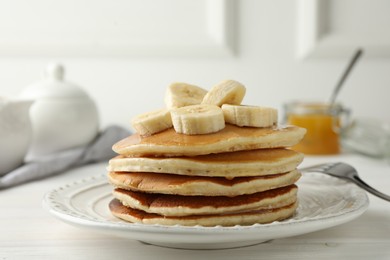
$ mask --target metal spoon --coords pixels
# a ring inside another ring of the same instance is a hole
[[[379,191],[373,188],[363,181],[359,176],[356,169],[350,165],[342,162],[336,163],[327,163],[313,166],[299,169],[302,172],[315,172],[327,174],[336,177],[350,181],[354,183],[360,187],[374,195],[387,201],[390,201],[390,196]]]
[[[333,91],[332,94],[330,101],[330,105],[332,106],[333,105],[340,90],[344,82],[361,55],[362,55],[363,51],[362,49],[358,49],[355,53],[348,65],[346,69],[339,80],[339,81]]]

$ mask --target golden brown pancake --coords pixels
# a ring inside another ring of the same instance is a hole
[[[295,184],[290,186],[274,189],[247,195],[242,195],[233,197],[219,196],[210,197],[198,196],[188,196],[170,195],[135,192],[116,188],[113,192],[114,197],[121,201],[123,205],[149,213],[153,213],[165,216],[209,215],[210,214],[223,214],[265,209],[277,208],[289,205],[293,203],[297,200],[297,188]]]
[[[190,157],[127,157],[119,156],[114,158],[109,161],[108,171],[141,172],[167,173],[192,176],[212,176],[230,178],[246,176],[258,176],[276,174],[294,170],[303,160],[303,154],[296,152],[292,150],[279,148],[280,149],[260,149],[245,151],[240,151],[216,154],[212,154]]]
[[[109,208],[113,215],[126,221],[136,223],[149,224],[172,225],[194,226],[198,225],[205,226],[215,226],[219,225],[223,226],[246,225],[251,225],[257,223],[270,223],[270,222],[283,220],[293,215],[297,207],[298,203],[296,202],[286,206],[272,209],[263,209],[237,213],[219,214],[180,216],[163,216],[158,214],[150,213],[124,206],[119,200],[114,199],[109,203]]]
[[[119,154],[132,157],[143,156],[163,156],[167,157],[178,156],[193,156],[216,153],[269,148],[288,147],[295,145],[302,139],[306,131],[304,128],[293,126],[277,126],[265,128],[240,127],[229,124],[228,123],[224,129],[216,133],[200,135],[188,135],[176,133],[173,127],[162,132],[146,137],[142,137],[138,134],[132,135],[120,141],[113,145],[113,150]]]
[[[188,196],[236,196],[246,194],[250,194],[275,188],[287,186],[295,183],[300,178],[301,174],[296,170],[287,173],[264,176],[248,177],[238,177],[230,180],[222,177],[213,177],[189,176],[157,173],[135,172],[110,172],[108,175],[109,182],[118,188],[151,193],[172,194]]]

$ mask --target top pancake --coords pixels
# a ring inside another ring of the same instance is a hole
[[[161,156],[165,157],[182,156],[193,156],[217,153],[257,149],[284,147],[289,147],[298,143],[303,137],[306,132],[304,128],[293,126],[277,126],[266,128],[238,127],[227,123],[225,128],[216,133],[200,135],[188,135],[176,133],[173,127],[162,132],[146,137],[142,137],[138,134],[132,135],[114,144],[113,149],[116,153],[127,156]]]

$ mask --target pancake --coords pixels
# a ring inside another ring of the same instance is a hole
[[[166,157],[162,158],[150,157],[127,157],[119,156],[114,158],[109,161],[108,171],[114,171],[118,172],[122,171],[131,172],[145,172],[166,173],[193,176],[212,176],[230,178],[246,176],[258,176],[276,174],[294,170],[303,160],[303,154],[287,149],[256,149],[258,150],[241,151],[217,154],[213,154],[190,157]]]
[[[147,156],[161,156],[165,157],[182,156],[192,156],[237,151],[269,148],[290,147],[298,143],[303,137],[306,131],[304,128],[293,126],[277,126],[265,128],[239,127],[231,124],[226,124],[226,127],[217,133],[198,135],[188,135],[176,133],[173,128],[168,129],[159,133],[146,137],[142,137],[138,134],[132,135],[120,141],[113,145],[113,149],[116,153],[130,157]]]
[[[283,220],[293,215],[297,207],[298,203],[296,202],[283,207],[271,209],[263,209],[246,212],[222,214],[206,215],[176,216],[163,216],[158,214],[150,213],[124,206],[119,200],[113,199],[109,204],[109,208],[112,214],[117,217],[129,222],[147,224],[173,225],[194,226],[198,225],[205,226],[218,226],[251,225],[257,223],[265,224],[270,222]]]
[[[298,170],[294,170],[287,173],[264,176],[250,177],[239,177],[231,180],[221,177],[212,177],[190,176],[156,173],[134,172],[110,172],[108,175],[109,182],[118,188],[129,190],[152,193],[169,194],[189,196],[235,196],[254,193],[285,186],[293,184],[300,178],[301,174]]]
[[[294,184],[289,186],[257,193],[232,197],[218,196],[211,197],[197,196],[185,196],[143,193],[130,191],[116,188],[113,192],[114,197],[121,201],[123,205],[149,213],[153,213],[165,216],[178,216],[216,214],[222,214],[240,212],[255,210],[277,208],[289,205],[293,203],[297,200],[297,188]]]

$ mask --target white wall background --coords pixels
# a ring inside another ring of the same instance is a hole
[[[226,0],[168,0],[164,1],[138,0],[117,1],[103,0],[57,1],[43,0],[0,0],[0,95],[14,97],[18,95],[24,87],[40,79],[41,73],[48,62],[59,61],[66,66],[66,78],[86,89],[97,103],[100,111],[102,126],[113,123],[129,127],[129,121],[134,115],[163,106],[163,96],[166,87],[173,81],[184,81],[207,88],[224,79],[234,79],[246,84],[247,90],[244,104],[276,106],[281,109],[283,103],[289,100],[298,99],[326,101],[350,57],[358,46],[365,46],[365,54],[340,93],[339,100],[353,111],[354,116],[379,118],[390,122],[390,20],[387,16],[390,10],[390,1],[376,0],[328,0],[242,0],[238,1]],[[316,17],[316,7],[320,10]],[[225,11],[219,7],[228,7]]]

